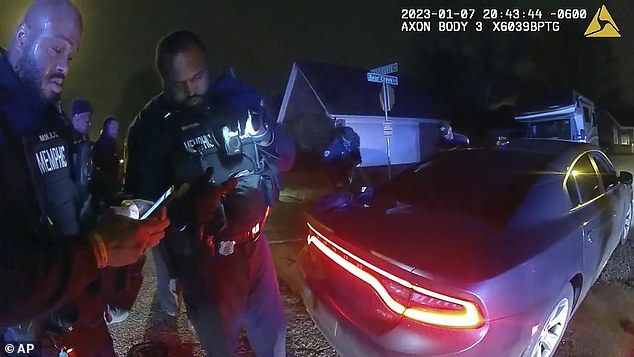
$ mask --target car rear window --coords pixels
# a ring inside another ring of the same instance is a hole
[[[547,154],[508,149],[496,150],[461,150],[442,153],[400,175],[376,190],[375,198],[392,200],[421,207],[427,210],[447,210],[497,223],[506,221],[539,177],[545,173],[545,169],[554,156]]]

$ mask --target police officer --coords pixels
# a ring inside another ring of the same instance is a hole
[[[447,123],[440,126],[440,133],[439,148],[444,149],[450,149],[468,146],[470,143],[469,139],[466,135],[454,132],[452,126]]]
[[[72,133],[69,121],[62,113],[59,98],[68,69],[70,59],[78,49],[82,31],[82,19],[76,8],[68,0],[38,0],[31,6],[18,26],[8,51],[0,50],[0,284],[3,288],[0,297],[0,338],[43,338],[43,345],[55,345],[55,355],[65,348],[63,338],[51,341],[45,333],[67,325],[52,317],[59,316],[59,308],[80,300],[88,286],[96,280],[102,268],[124,266],[135,262],[147,247],[155,246],[162,238],[169,222],[165,217],[142,221],[136,221],[106,213],[97,226],[85,227],[79,220],[79,210],[76,204],[77,184],[74,179],[72,157]],[[87,355],[99,355],[88,351]],[[5,331],[10,324],[14,327]]]
[[[91,104],[88,100],[81,98],[77,98],[72,102],[71,109],[71,119],[72,123],[77,139],[85,140],[90,141],[89,135],[92,122],[93,109]]]
[[[212,356],[236,356],[239,332],[244,322],[251,347],[258,356],[284,356],[286,325],[270,249],[262,231],[270,206],[276,202],[280,189],[279,170],[287,170],[292,166],[295,154],[294,145],[279,126],[265,124],[261,98],[257,93],[231,77],[224,76],[211,87],[205,47],[198,36],[188,31],[176,31],[161,39],[157,47],[156,64],[163,83],[163,92],[150,101],[137,117],[129,129],[126,188],[144,198],[154,199],[168,186],[186,184],[204,172],[210,177],[213,185],[225,190],[215,197],[210,197],[211,207],[199,203],[191,207],[180,206],[169,213],[176,229],[181,232],[168,232],[170,242],[159,245],[165,255],[154,255],[155,260],[166,260],[182,286],[188,316],[204,349]],[[176,233],[188,235],[190,244],[171,244]],[[183,214],[189,209],[198,217],[207,215],[211,220],[194,219],[189,224]]]
[[[79,198],[80,204],[88,202],[89,186],[93,167],[92,156],[92,148],[93,144],[90,139],[89,134],[92,120],[93,109],[91,103],[87,100],[82,98],[78,98],[72,101],[71,112],[71,119],[73,130],[73,144],[74,150],[72,154],[72,159],[73,165],[76,169],[74,178],[79,187]],[[86,216],[93,214],[90,212],[84,211]],[[81,210],[87,210],[91,207],[85,206]]]
[[[362,163],[362,159],[360,149],[360,136],[351,128],[340,121],[335,124],[334,139],[325,150],[322,159],[322,163],[326,165],[331,183],[336,189],[349,187],[353,180],[354,170]]]

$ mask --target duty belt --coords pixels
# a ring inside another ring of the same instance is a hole
[[[207,245],[219,254],[225,256],[231,255],[235,252],[236,248],[246,246],[256,242],[260,237],[270,211],[270,206],[267,206],[265,213],[262,219],[257,223],[248,231],[242,234],[232,237],[224,237],[220,236],[217,242],[214,240],[213,236],[208,238]]]

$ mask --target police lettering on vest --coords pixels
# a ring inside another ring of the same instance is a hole
[[[79,233],[80,227],[78,216],[79,212],[75,204],[78,191],[77,186],[73,179],[71,168],[71,150],[54,125],[50,125],[48,128],[44,128],[38,133],[23,137],[24,148],[35,187],[43,214],[48,217],[63,236],[72,236]]]
[[[203,135],[184,141],[183,144],[185,148],[188,152],[196,154],[201,150],[207,150],[215,147],[213,142],[214,140],[211,134],[203,134]]]
[[[61,145],[55,147],[49,148],[35,153],[36,160],[41,173],[44,174],[61,168],[65,168],[69,165],[65,155],[65,147]],[[42,142],[46,142],[58,138],[59,136],[56,132],[53,131],[38,135],[39,141]]]
[[[65,168],[68,166],[67,161],[65,155],[65,150],[63,146],[60,146],[48,149],[38,152],[35,154],[39,169],[42,174],[46,173],[63,168]]]

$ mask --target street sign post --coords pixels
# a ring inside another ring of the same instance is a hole
[[[386,139],[386,149],[388,169],[388,179],[391,179],[391,155],[390,140],[393,134],[393,128],[392,123],[388,116],[388,111],[390,111],[393,105],[394,99],[393,89],[389,85],[398,85],[398,77],[390,75],[389,74],[398,72],[398,62],[375,68],[366,73],[367,82],[382,83],[382,91],[379,97],[381,106],[385,114],[385,119],[383,123],[383,133]]]
[[[394,92],[394,88],[390,85],[386,85],[387,89],[387,96],[386,93],[385,88],[382,87],[381,91],[379,92],[379,96],[381,107],[384,111],[390,111],[394,104],[395,98]]]

